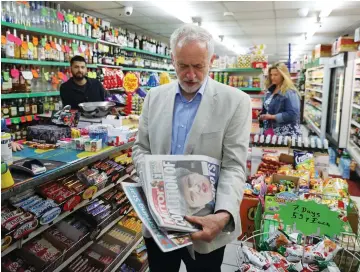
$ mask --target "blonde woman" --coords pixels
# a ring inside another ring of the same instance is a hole
[[[284,63],[276,63],[275,65],[269,68],[268,74],[268,78],[266,82],[266,88],[268,89],[261,114],[259,119],[263,121],[264,125],[264,135],[291,136],[301,136],[300,119],[300,96],[293,83],[287,67]]]

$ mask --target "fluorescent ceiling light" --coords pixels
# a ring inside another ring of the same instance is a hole
[[[194,13],[189,5],[189,1],[152,1],[152,3],[165,12],[182,21],[185,23],[192,23],[192,17],[196,16],[195,15],[195,11]]]

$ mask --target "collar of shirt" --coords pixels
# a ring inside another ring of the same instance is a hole
[[[195,96],[189,101],[186,100],[183,96],[180,89],[180,85],[178,83],[177,88],[176,95],[180,97],[183,102],[185,101],[189,103],[193,101],[195,98],[195,97],[199,96],[203,96],[206,86],[208,79],[208,77],[206,77],[202,85],[198,91],[197,92]]]

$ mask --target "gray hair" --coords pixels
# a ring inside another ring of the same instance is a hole
[[[170,38],[170,46],[173,53],[174,53],[176,46],[181,46],[189,42],[194,41],[200,42],[206,44],[208,50],[209,60],[210,60],[214,53],[214,40],[211,34],[205,29],[199,26],[198,26],[191,24],[185,24],[173,32]]]

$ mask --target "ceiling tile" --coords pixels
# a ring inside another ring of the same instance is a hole
[[[135,8],[136,7],[151,7],[155,6],[150,2],[152,1],[113,1],[116,2],[121,5],[126,6],[131,6]]]
[[[274,1],[275,8],[276,10],[283,9],[291,9],[308,8],[314,8],[316,5],[315,1]]]
[[[253,11],[271,10],[273,9],[273,5],[272,1],[231,1],[233,2],[227,1],[229,2],[223,2],[225,6],[229,11],[234,12]]]
[[[121,6],[120,4],[115,1],[72,1],[72,3],[76,5],[85,9],[87,9],[91,8],[91,10],[100,10],[105,9],[120,8]]]
[[[259,44],[272,45],[276,45],[276,39],[275,35],[266,35],[268,36],[260,35],[255,35],[251,37],[254,44]]]
[[[276,16],[276,18],[299,18],[298,11],[298,9],[281,9],[279,10],[275,10]]]
[[[270,19],[274,19],[275,17],[275,13],[272,11],[255,11],[253,12],[234,12],[234,18],[237,20],[254,20],[254,18]]]
[[[199,16],[207,14],[211,14],[220,12],[222,13],[228,10],[226,10],[226,9],[220,1],[190,1],[189,0],[188,5],[193,13],[197,16]]]
[[[250,27],[243,28],[243,30],[246,34],[251,35],[259,35],[263,34],[267,35],[274,34],[275,36],[275,26],[269,26],[266,25],[262,26],[258,26]]]
[[[332,11],[331,13],[331,17],[336,16],[341,16],[356,15],[360,15],[360,8],[353,8],[349,9],[337,9]],[[360,1],[359,4],[360,6]]]
[[[249,20],[245,20],[237,19],[237,21],[241,27],[256,26],[260,26],[264,25],[271,26],[275,26],[275,19],[267,19]]]
[[[221,33],[219,34],[228,35],[236,35],[243,34],[243,32],[240,27],[223,27],[220,29]]]

